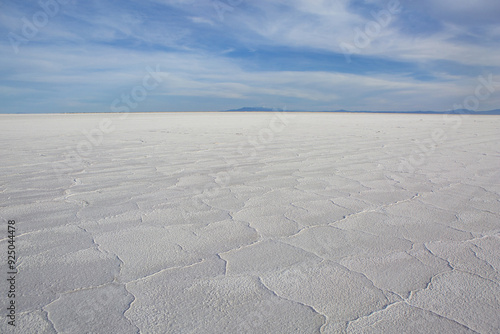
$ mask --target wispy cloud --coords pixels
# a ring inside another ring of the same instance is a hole
[[[38,27],[32,16],[45,10],[36,2],[3,2],[0,16],[0,32],[4,37],[0,43],[0,96],[3,102],[0,112],[24,112],[109,111],[111,102],[122,92],[129,90],[142,80],[146,66],[159,66],[168,77],[141,105],[140,110],[217,110],[250,105],[288,105],[295,109],[327,110],[332,109],[410,110],[427,109],[450,109],[476,86],[478,76],[491,73],[500,82],[500,23],[497,18],[500,11],[499,1],[479,0],[473,3],[423,0],[419,2],[400,0],[395,11],[384,17],[395,1],[354,1],[292,0],[220,1],[226,6],[222,16],[214,1],[192,1],[170,0],[105,2],[92,0],[84,3],[73,1],[59,5],[59,10],[42,26]],[[357,34],[369,32],[369,43],[352,49],[348,63],[341,43],[355,44]],[[481,104],[481,109],[499,108],[500,94],[495,94]],[[34,24],[37,34],[27,39],[23,34],[27,24]],[[16,54],[12,44],[12,33],[23,38]]]

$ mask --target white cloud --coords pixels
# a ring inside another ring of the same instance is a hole
[[[311,109],[390,109],[395,110],[448,109],[474,92],[477,83],[476,78],[458,73],[447,73],[439,68],[425,73],[436,76],[436,80],[424,82],[412,78],[413,73],[376,69],[370,74],[356,74],[356,68],[346,64],[345,73],[321,71],[262,71],[241,65],[242,58],[230,58],[244,45],[258,49],[264,45],[291,46],[308,51],[312,48],[340,52],[339,43],[352,41],[357,27],[364,29],[367,19],[348,5],[350,1],[302,0],[286,0],[243,2],[226,15],[221,23],[209,2],[163,1],[187,12],[185,21],[195,23],[190,26],[179,26],[165,18],[165,24],[148,20],[147,13],[131,12],[103,3],[98,4],[101,14],[93,15],[73,11],[63,14],[79,24],[65,27],[69,20],[53,20],[34,42],[24,46],[15,58],[7,41],[0,43],[3,87],[15,82],[11,89],[3,89],[2,97],[27,95],[33,100],[51,101],[56,105],[95,108],[100,105],[106,112],[111,101],[141,82],[147,66],[155,67],[158,63],[162,71],[170,74],[162,85],[148,96],[147,106],[151,109],[162,110],[166,100],[172,101],[179,97],[200,97],[211,100],[271,101],[292,101],[296,108]],[[355,50],[356,54],[390,60],[401,60],[422,68],[436,60],[454,61],[460,64],[499,67],[498,54],[500,45],[479,43],[474,46],[460,41],[462,35],[481,34],[444,17],[451,15],[456,18],[467,9],[482,16],[481,11],[459,6],[451,13],[443,14],[441,29],[431,34],[407,34],[397,23],[383,28],[369,46]],[[211,51],[196,45],[196,33],[209,29],[216,31],[222,27],[225,33],[224,38],[233,38],[239,46],[213,39],[202,42],[220,44]],[[480,109],[497,108],[498,96],[494,94]],[[137,47],[122,46],[117,42],[124,36],[139,43]],[[500,26],[492,26],[486,33],[485,39],[500,35]],[[437,6],[425,1],[425,10],[433,15],[439,15]],[[184,106],[169,104],[169,108],[182,110]],[[79,32],[78,25],[85,25],[89,28]],[[14,26],[15,22],[10,20],[6,27]],[[176,51],[163,51],[169,47]],[[208,7],[212,13],[205,14]],[[413,10],[410,5],[404,10]],[[204,108],[201,101],[198,109]],[[114,15],[103,15],[107,11]]]
[[[255,15],[254,12],[236,11],[231,15],[233,22],[237,22],[267,40],[268,44],[321,49],[339,53],[345,52],[339,45],[344,42],[353,46],[351,50],[353,54],[382,57],[389,59],[417,62],[425,62],[435,60],[448,60],[469,65],[478,65],[499,66],[498,53],[500,45],[484,44],[473,45],[457,42],[454,38],[460,35],[464,29],[460,30],[460,26],[453,23],[444,24],[444,30],[437,32],[412,36],[401,30],[399,26],[394,24],[383,27],[375,34],[366,34],[371,42],[366,47],[355,39],[360,36],[359,32],[366,33],[367,24],[373,26],[376,21],[373,17],[365,18],[348,6],[349,1],[299,0],[288,1],[277,0],[275,1],[258,1],[251,3],[261,11],[263,15]],[[480,1],[485,7],[468,2],[447,0],[445,4],[439,1],[426,2],[423,7],[429,7],[427,11],[444,19],[448,17],[457,19],[463,15],[478,17],[489,16],[485,13],[499,13],[500,3],[487,0]],[[407,2],[401,1],[401,11],[391,14],[391,23],[398,21],[401,12],[415,10]],[[498,31],[494,27],[482,32],[498,39]],[[381,2],[380,10],[389,10],[387,2]],[[281,6],[290,6],[285,12]]]
[[[203,17],[190,17],[191,21],[195,23],[206,24],[213,26],[214,24],[215,23],[211,20]]]

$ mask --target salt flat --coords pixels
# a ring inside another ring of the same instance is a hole
[[[2,230],[0,249],[7,249],[6,220],[17,220],[16,249],[18,253],[17,298],[17,333],[468,333],[499,333],[500,325],[500,117],[490,116],[310,113],[155,113],[145,114],[0,115],[1,156],[0,183]],[[13,332],[5,316],[7,281],[1,279],[1,333]]]

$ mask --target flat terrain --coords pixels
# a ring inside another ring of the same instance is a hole
[[[450,333],[500,333],[500,116],[298,113],[157,113],[153,114],[0,115],[0,198],[2,277],[7,277],[7,220],[16,219],[16,251],[18,255],[16,286],[16,328],[18,333]],[[0,333],[11,333],[6,317],[8,282],[0,279]]]

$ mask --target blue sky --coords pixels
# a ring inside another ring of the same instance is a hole
[[[5,0],[0,3],[0,113],[49,112],[172,111],[199,111],[224,110],[248,106],[260,106],[290,110],[386,110],[390,111],[449,110],[474,93],[479,84],[478,77],[492,78],[496,90],[480,103],[477,110],[500,109],[500,1],[496,0],[363,0],[142,0],[86,1],[64,0],[19,1]]]

